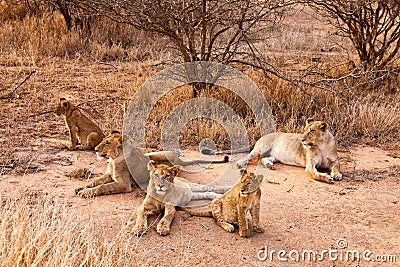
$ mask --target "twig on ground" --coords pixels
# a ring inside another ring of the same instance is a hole
[[[16,91],[19,88],[35,73],[38,71],[34,70],[32,71],[25,77],[23,81],[22,81],[18,84],[16,86],[11,92],[5,95],[1,96],[0,95],[0,99],[8,99],[12,98],[12,96]]]
[[[290,192],[294,187],[294,185],[292,185],[292,187],[287,190],[286,191],[286,192]]]
[[[278,185],[281,183],[277,182],[267,179],[265,179],[266,182],[272,184],[278,184]]]
[[[209,228],[205,225],[202,223],[200,223],[202,227],[203,227],[207,230],[209,230]]]
[[[52,110],[48,111],[44,111],[36,114],[32,114],[27,117],[33,117],[40,116],[46,114],[55,112]]]

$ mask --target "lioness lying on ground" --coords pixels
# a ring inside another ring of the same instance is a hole
[[[240,182],[218,199],[213,200],[210,211],[196,211],[189,209],[184,209],[189,215],[208,217],[213,217],[218,225],[228,232],[234,232],[234,226],[239,226],[239,235],[242,237],[250,237],[250,228],[246,216],[249,210],[250,211],[254,232],[263,233],[264,229],[259,224],[259,216],[261,192],[260,186],[263,180],[263,175],[255,175],[252,173],[248,173],[246,170],[242,169]]]
[[[150,160],[172,166],[172,164],[179,164],[183,166],[201,163],[221,163],[229,161],[229,157],[226,157],[222,160],[209,161],[203,160],[182,160],[173,151],[165,151],[145,153],[145,149],[140,149],[129,143],[126,147],[125,156],[123,152],[123,140],[121,133],[117,131],[114,131],[104,139],[95,149],[98,156],[108,158],[107,168],[105,174],[91,181],[85,185],[75,189],[75,193],[79,196],[84,197],[88,197],[100,195],[131,192],[137,182],[144,185],[149,181],[149,173],[147,169],[147,164]],[[127,165],[126,160],[134,164],[135,174],[134,180]]]
[[[83,114],[81,112],[78,108],[69,101],[64,98],[60,98],[60,100],[55,109],[55,112],[58,116],[63,115],[68,128],[69,129],[71,145],[68,147],[72,150],[78,148],[83,150],[88,149],[92,149],[100,143],[104,137],[102,130],[98,126],[98,125]]]
[[[251,160],[259,156],[262,164],[267,167],[273,169],[275,162],[280,162],[286,164],[304,167],[306,172],[315,180],[333,184],[333,180],[342,180],[342,175],[339,169],[339,160],[337,152],[335,139],[328,129],[328,123],[321,121],[315,121],[312,119],[307,119],[303,134],[287,133],[271,133],[260,138],[256,143],[252,151],[244,158],[237,162],[238,168],[243,168]],[[330,175],[325,173],[318,172],[317,168],[325,168],[330,170]]]
[[[150,172],[150,180],[147,189],[147,194],[141,206],[138,208],[136,222],[133,231],[135,235],[141,235],[147,231],[147,215],[165,213],[156,228],[158,234],[162,235],[166,235],[170,233],[170,226],[174,218],[175,212],[175,206],[182,206],[187,205],[191,200],[214,199],[222,196],[229,188],[225,186],[213,187],[188,182],[182,178],[176,177],[180,169],[180,166],[172,166],[172,167],[162,164],[157,165],[153,160],[148,163],[148,169]]]

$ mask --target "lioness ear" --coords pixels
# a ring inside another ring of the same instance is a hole
[[[318,126],[322,131],[326,131],[328,128],[328,124],[326,122],[322,122],[318,124]]]
[[[177,176],[181,168],[181,166],[177,165],[173,165],[175,166],[169,167],[169,169],[172,173],[174,177]]]
[[[147,167],[148,170],[151,171],[155,170],[155,168],[156,162],[151,160],[151,161],[148,162]]]
[[[247,170],[245,169],[240,169],[241,176],[242,175],[243,175],[247,173]]]
[[[313,122],[314,122],[314,119],[312,118],[308,118],[306,121],[306,125],[308,125]]]

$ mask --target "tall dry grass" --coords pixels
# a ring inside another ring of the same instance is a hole
[[[108,239],[103,235],[104,231],[98,228],[87,215],[81,217],[66,211],[66,205],[60,203],[54,198],[31,192],[24,194],[17,198],[7,198],[0,195],[0,266],[27,266],[31,267],[36,266],[42,267],[47,266],[130,266],[134,263],[140,263],[133,249],[137,246],[138,239],[131,235],[126,225],[121,225],[119,233]]]

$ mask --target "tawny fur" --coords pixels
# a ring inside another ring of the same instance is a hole
[[[239,226],[239,235],[242,237],[250,237],[250,231],[249,224],[246,217],[248,212],[250,212],[252,219],[253,231],[263,234],[264,230],[259,224],[259,218],[261,191],[260,186],[263,180],[263,175],[254,175],[253,173],[249,173],[245,170],[241,170],[241,178],[239,183],[221,197],[212,201],[210,211],[197,212],[191,209],[185,209],[186,212],[192,215],[197,216],[213,217],[218,225],[228,232],[234,232],[235,226]]]
[[[141,206],[138,208],[136,222],[133,231],[135,235],[143,235],[147,230],[147,215],[154,214],[160,214],[164,213],[162,218],[158,224],[156,229],[158,234],[162,235],[166,235],[170,233],[170,226],[174,218],[175,212],[175,206],[183,206],[187,204],[192,200],[209,199],[214,199],[219,197],[229,189],[229,187],[213,187],[187,182],[185,179],[177,177],[180,167],[181,166],[169,166],[162,164],[157,165],[154,161],[149,161],[148,168],[150,172],[150,180],[147,189],[147,194]]]
[[[100,195],[131,192],[137,182],[143,186],[149,182],[149,173],[147,169],[147,165],[150,159],[160,164],[164,164],[172,166],[171,162],[176,163],[183,163],[181,165],[198,164],[200,160],[194,161],[180,159],[173,151],[165,151],[146,153],[145,149],[134,147],[129,140],[123,140],[121,133],[115,130],[111,134],[104,138],[102,142],[95,148],[98,156],[107,158],[107,168],[105,173],[101,176],[93,179],[88,183],[83,186],[75,188],[75,192],[78,196],[85,197],[90,197]],[[229,159],[226,158],[222,160],[210,161],[201,161],[201,163],[222,163]],[[127,165],[126,160],[134,165],[134,170],[130,170]],[[128,142],[125,147],[125,151],[123,153],[123,142]],[[134,171],[135,178],[134,180],[130,171]]]
[[[70,141],[71,143],[69,147],[72,150],[78,149],[87,150],[92,149],[98,145],[102,140],[104,138],[104,134],[97,124],[83,114],[81,112],[78,108],[69,101],[64,98],[61,98],[55,109],[55,113],[59,116],[62,115],[64,118],[70,133]]]
[[[259,156],[262,164],[267,167],[273,169],[275,161],[290,165],[305,167],[305,171],[309,174],[312,179],[332,184],[334,180],[342,180],[342,175],[340,172],[339,158],[337,153],[336,142],[334,137],[328,129],[328,124],[323,121],[315,121],[312,119],[307,119],[303,134],[289,133],[271,133],[260,138],[251,152],[244,158],[237,162],[238,168],[244,168],[249,161]],[[326,169],[330,169],[330,174],[319,172],[316,168]]]

